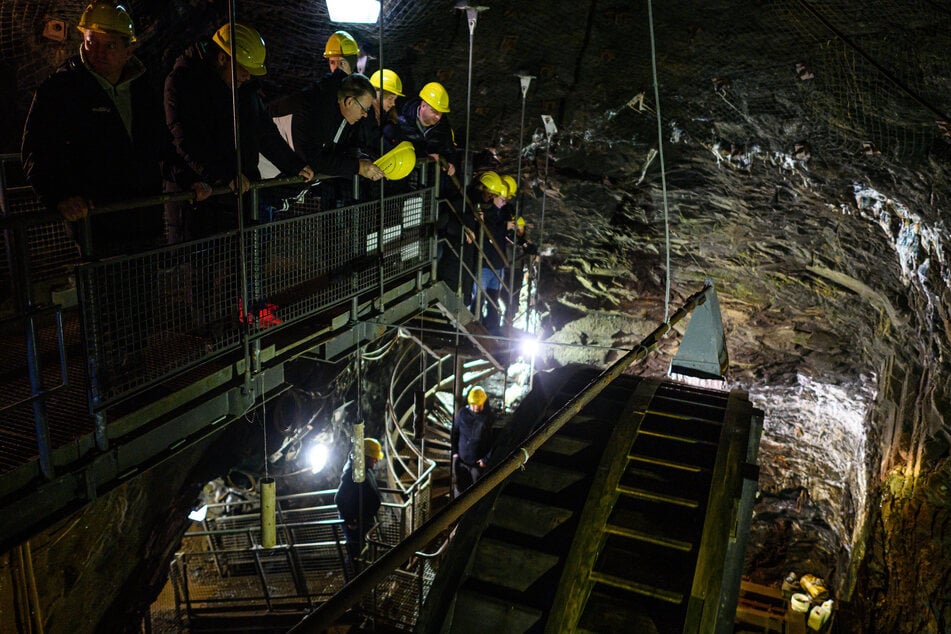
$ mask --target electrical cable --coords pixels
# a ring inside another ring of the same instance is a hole
[[[669,214],[665,163],[663,147],[663,132],[656,57],[656,50],[652,6],[652,0],[647,0],[648,16],[651,50],[651,58],[658,140],[658,148],[662,188],[662,196],[664,213],[666,264],[665,265],[666,276],[665,289],[665,304],[664,321],[667,322],[669,318],[671,286],[671,275],[670,254],[671,242],[670,237]]]

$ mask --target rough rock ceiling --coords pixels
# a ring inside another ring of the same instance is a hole
[[[948,423],[949,270],[945,252],[949,141],[935,121],[948,105],[950,3],[936,0],[887,1],[738,0],[700,3],[671,0],[653,6],[670,231],[672,306],[711,276],[718,286],[731,357],[730,384],[746,388],[768,413],[750,571],[761,581],[774,582],[788,569],[825,575],[839,588],[846,610],[839,622],[858,631],[941,632],[950,630]],[[474,37],[471,128],[472,147],[495,146],[509,171],[516,165],[521,105],[516,70],[537,75],[526,99],[524,213],[548,250],[542,271],[543,306],[551,342],[585,343],[586,349],[549,345],[550,362],[604,361],[651,330],[664,315],[665,229],[656,122],[647,2],[612,0],[560,2],[486,0]],[[463,14],[448,1],[392,0],[385,2],[384,57],[410,87],[438,77],[449,89],[459,139],[464,137],[469,36]],[[75,24],[83,2],[0,0],[0,79],[4,95],[2,148],[13,149],[32,87],[79,44],[74,34],[65,46],[40,37],[46,15]],[[249,0],[238,3],[239,18],[257,24],[269,43],[268,95],[292,90],[325,72],[319,54],[331,27],[319,0],[284,5]],[[160,76],[187,41],[221,23],[227,3],[213,0],[134,0],[129,3],[143,33],[141,55]],[[548,157],[538,128],[540,113],[552,114],[560,128]],[[370,51],[378,51],[375,28],[352,27]],[[666,371],[660,360],[647,371]]]

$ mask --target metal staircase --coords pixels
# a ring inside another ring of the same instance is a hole
[[[732,587],[739,585],[739,568],[728,560],[742,559],[742,535],[736,531],[737,520],[751,509],[751,489],[741,484],[756,474],[746,465],[755,460],[759,417],[743,394],[709,391],[671,382],[621,376],[546,442],[521,471],[512,475],[498,493],[464,516],[444,567],[431,592],[432,605],[450,605],[442,622],[420,624],[420,632],[703,632],[718,632]],[[593,377],[593,370],[580,370],[562,383],[550,399],[543,419],[579,391]]]

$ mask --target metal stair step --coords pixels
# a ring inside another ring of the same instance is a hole
[[[627,485],[619,485],[616,489],[620,494],[637,498],[660,502],[693,509],[699,508],[699,502],[695,500],[669,495],[658,493]]]
[[[573,516],[573,511],[563,508],[540,503],[508,495],[501,494],[496,501],[490,522],[494,525],[504,529],[538,538],[544,537]]]
[[[596,571],[592,571],[589,578],[593,581],[607,586],[653,598],[672,604],[679,604],[683,602],[683,594],[637,582],[617,576],[605,574]]]
[[[611,524],[607,524],[604,529],[605,533],[649,543],[671,549],[686,552],[690,552],[694,547],[693,543],[653,533],[642,531],[627,527]]]
[[[492,539],[482,538],[477,545],[470,576],[483,582],[524,593],[559,562],[558,556]],[[504,561],[506,565],[499,565]]]
[[[497,633],[518,634],[527,631],[541,619],[543,612],[536,608],[498,599],[467,589],[462,589],[457,595],[451,624],[448,630],[455,634],[476,634]],[[498,562],[494,562],[494,566],[498,567]]]
[[[622,598],[595,591],[590,595],[577,628],[573,630],[579,634],[587,632],[621,632],[633,634],[657,634],[661,632],[680,631],[680,628],[668,627],[678,623],[675,615],[683,611],[680,606],[661,601],[645,601],[646,605],[640,605],[628,595]]]
[[[540,462],[530,461],[524,471],[518,471],[511,476],[509,482],[551,493],[558,493],[586,478],[586,473],[557,467]]]
[[[567,456],[572,456],[591,446],[591,442],[579,438],[558,434],[548,440],[539,450],[539,451]]]

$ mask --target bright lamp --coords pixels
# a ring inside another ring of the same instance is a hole
[[[350,23],[374,23],[378,20],[381,4],[379,0],[326,0],[329,15],[331,22]]]

